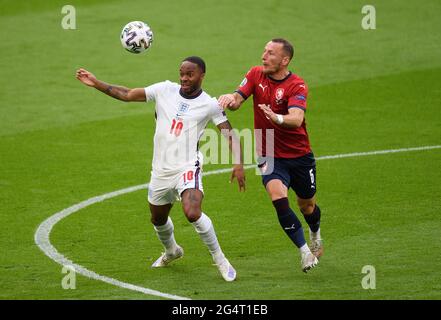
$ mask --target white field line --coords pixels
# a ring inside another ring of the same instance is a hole
[[[143,293],[149,295],[170,299],[181,300],[190,300],[190,298],[164,293],[158,291],[124,282],[105,276],[100,275],[80,265],[73,262],[57,251],[50,241],[50,234],[54,226],[60,221],[70,215],[88,206],[125,194],[148,188],[148,184],[134,186],[108,193],[88,199],[56,213],[48,218],[40,224],[35,233],[34,238],[35,242],[42,251],[50,258],[57,263],[63,266],[70,266],[74,268],[75,272],[89,278],[97,280],[126,289]],[[436,145],[432,146],[426,146],[410,148],[384,150],[365,152],[360,152],[325,156],[317,157],[316,160],[336,159],[341,158],[357,157],[375,155],[404,152],[419,151],[435,149],[440,149],[441,145]],[[222,169],[205,172],[204,176],[231,172],[231,168]],[[248,165],[244,167],[247,169],[256,167],[254,165]]]
[[[435,145],[433,146],[425,146],[409,148],[396,149],[384,150],[365,152],[348,153],[346,154],[333,155],[317,157],[316,160],[335,159],[339,158],[358,157],[364,156],[377,155],[393,153],[408,152],[415,151],[419,151],[435,149],[440,149],[441,145]]]

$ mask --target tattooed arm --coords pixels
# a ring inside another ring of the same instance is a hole
[[[217,127],[228,141],[229,143],[229,148],[232,152],[234,165],[230,181],[231,183],[236,177],[239,185],[239,191],[245,191],[245,175],[243,165],[243,158],[240,141],[235,134],[231,125],[229,121],[221,122]]]
[[[146,98],[144,88],[140,88],[130,89],[122,86],[110,85],[104,82],[99,80],[90,72],[82,68],[76,71],[76,78],[83,83],[88,86],[93,87],[102,92],[114,98],[119,100],[128,102],[133,101],[146,101]]]

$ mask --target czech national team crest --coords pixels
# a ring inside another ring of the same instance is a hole
[[[276,91],[275,96],[276,100],[276,104],[281,104],[283,102],[282,99],[283,101],[284,89],[282,88],[278,88]]]

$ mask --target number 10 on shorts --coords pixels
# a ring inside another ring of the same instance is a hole
[[[193,180],[194,178],[194,172],[191,170],[183,174],[184,184],[188,183],[188,182]]]

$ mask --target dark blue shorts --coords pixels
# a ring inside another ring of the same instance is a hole
[[[292,159],[280,158],[269,159],[266,161],[274,161],[273,170],[270,174],[262,175],[262,180],[265,187],[270,180],[276,179],[281,180],[288,189],[292,188],[300,199],[310,199],[316,194],[316,167],[314,155],[312,152],[301,157]],[[258,167],[262,167],[261,163]]]

